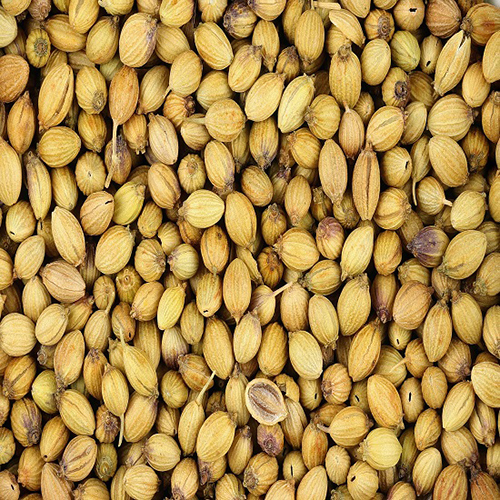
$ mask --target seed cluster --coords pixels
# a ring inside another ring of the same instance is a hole
[[[416,500],[500,500],[500,8],[476,0],[164,0],[0,0],[0,500]]]

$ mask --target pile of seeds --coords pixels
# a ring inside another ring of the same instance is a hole
[[[500,470],[500,8],[474,0],[253,0],[0,0],[0,498],[4,500],[204,500],[416,500],[499,500]]]

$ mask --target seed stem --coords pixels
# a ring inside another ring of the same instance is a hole
[[[111,182],[113,174],[114,176],[115,165],[117,161],[116,145],[117,141],[117,132],[118,126],[117,122],[113,119],[113,123],[112,146],[112,155],[110,168],[105,183],[105,187],[108,188]]]
[[[190,117],[184,120],[191,123],[204,125],[205,123],[205,116],[201,117]]]
[[[340,10],[341,8],[340,4],[336,2],[330,2],[313,0],[311,3],[312,3],[312,8],[322,8],[330,10]]]
[[[208,390],[210,384],[213,380],[215,376],[215,371],[213,371],[210,377],[207,381],[198,395],[196,401],[197,404],[201,406],[201,401],[206,391],[207,390]]]
[[[407,360],[408,359],[404,358],[403,359],[392,367],[389,371],[389,373],[392,373],[393,371],[401,366],[406,364]]]
[[[325,426],[323,423],[319,423],[315,425],[317,426],[317,428],[322,431],[326,433],[329,433],[329,427]]]
[[[120,447],[122,443],[123,439],[124,429],[124,415],[123,413],[120,417],[120,432],[119,436],[118,447]]]
[[[293,282],[292,281],[287,283],[273,292],[270,296],[275,297],[290,287],[295,283]]]

